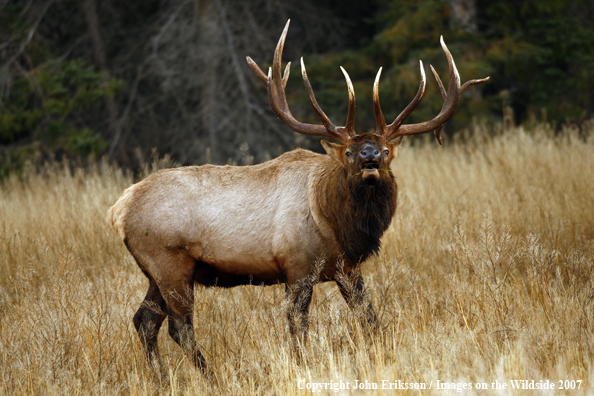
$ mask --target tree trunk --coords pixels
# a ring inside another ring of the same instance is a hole
[[[477,23],[476,0],[449,0],[452,7],[453,15],[457,23],[465,30],[474,34],[477,30]]]
[[[82,7],[84,13],[92,43],[95,60],[100,70],[107,72],[103,81],[106,85],[110,79],[109,71],[106,58],[104,44],[100,32],[99,20],[97,12],[96,0],[83,0]],[[109,131],[108,135],[111,135],[112,141],[109,151],[110,158],[119,139],[120,135],[120,129],[118,121],[118,113],[116,103],[113,97],[109,95],[105,97],[105,104],[108,115],[107,119]]]

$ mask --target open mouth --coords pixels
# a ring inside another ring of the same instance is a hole
[[[379,168],[379,162],[369,161],[363,164],[363,170],[378,170]]]
[[[368,161],[363,164],[363,167],[361,171],[362,175],[363,181],[369,185],[373,185],[379,180],[380,176],[379,169],[380,171],[379,162]]]

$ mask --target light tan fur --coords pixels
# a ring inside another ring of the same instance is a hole
[[[319,259],[336,261],[340,253],[330,226],[325,223],[316,204],[316,185],[325,168],[333,161],[330,157],[303,150],[294,150],[264,164],[242,167],[209,165],[162,170],[125,190],[122,196],[108,212],[108,219],[128,246],[140,255],[139,266],[160,284],[164,264],[151,259],[162,250],[175,251],[196,261],[205,262],[224,272],[251,275],[268,283],[290,281],[307,275],[312,261]]]

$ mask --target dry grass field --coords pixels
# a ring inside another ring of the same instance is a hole
[[[594,393],[594,122],[579,128],[568,127],[556,136],[545,123],[527,131],[519,128],[496,133],[496,127],[476,126],[471,136],[445,140],[443,148],[424,138],[408,138],[393,166],[399,185],[399,206],[393,224],[384,237],[382,253],[364,264],[363,272],[381,323],[381,331],[371,336],[363,333],[332,282],[316,286],[311,310],[309,338],[301,363],[296,363],[290,347],[283,286],[197,289],[195,313],[196,339],[215,375],[207,380],[196,370],[162,328],[159,342],[169,375],[166,385],[149,369],[131,319],[143,299],[148,283],[105,218],[107,210],[133,180],[126,172],[101,163],[85,171],[58,164],[6,180],[0,187],[0,395],[84,394],[310,395],[313,382],[350,385],[337,394],[509,395],[582,395]],[[512,380],[551,381],[555,390],[510,390]],[[381,390],[383,384],[396,382],[426,384],[427,390]],[[378,390],[353,390],[356,381],[378,384]],[[492,389],[496,380],[509,389]],[[437,379],[441,385],[457,389],[436,389]],[[325,389],[320,394],[334,394],[333,390]]]

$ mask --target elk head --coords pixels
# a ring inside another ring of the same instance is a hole
[[[359,175],[365,184],[373,185],[390,171],[390,163],[395,157],[396,151],[404,136],[421,134],[433,131],[438,142],[442,144],[440,133],[444,125],[454,114],[459,103],[460,95],[471,85],[487,81],[489,77],[469,81],[460,86],[460,78],[452,56],[441,37],[440,42],[449,63],[450,78],[447,93],[436,71],[430,66],[439,86],[444,102],[440,113],[432,120],[416,124],[402,124],[420,102],[424,93],[426,84],[425,74],[422,61],[420,61],[421,82],[416,96],[391,124],[387,125],[380,106],[378,89],[382,68],[378,71],[373,88],[373,100],[376,123],[376,133],[356,135],[354,128],[355,95],[352,83],[347,72],[341,67],[348,87],[349,101],[347,119],[344,127],[339,127],[333,124],[318,104],[307,76],[303,58],[301,58],[302,75],[310,103],[323,124],[319,125],[302,123],[295,119],[289,109],[286,98],[285,89],[290,71],[290,61],[286,66],[284,73],[281,78],[281,61],[284,45],[290,22],[290,19],[286,24],[275,50],[273,64],[266,75],[254,61],[247,55],[247,61],[250,66],[267,86],[269,103],[276,116],[290,128],[299,133],[336,139],[343,144],[337,144],[322,140],[323,147],[330,156],[342,164],[349,176],[354,177]]]

